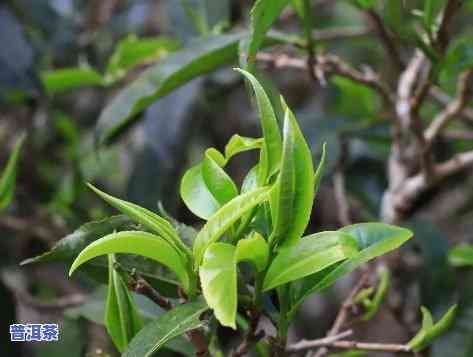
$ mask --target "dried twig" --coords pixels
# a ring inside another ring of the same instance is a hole
[[[317,57],[317,66],[324,72],[338,75],[369,87],[373,89],[382,96],[384,100],[391,103],[394,102],[394,97],[389,88],[379,77],[374,71],[368,69],[363,72],[351,66],[345,62],[339,57],[333,55],[323,54],[319,54]],[[277,68],[293,68],[303,70],[307,70],[307,61],[302,58],[291,57],[284,54],[277,55],[263,52],[257,55],[257,60],[271,64]]]
[[[356,285],[352,289],[342,305],[330,330],[326,336],[327,338],[332,337],[338,334],[347,320],[349,315],[349,311],[353,306],[353,300],[360,290],[365,287],[368,281],[369,277],[368,271],[365,271],[360,278]],[[322,347],[313,357],[320,357],[325,356],[328,352],[328,348]]]
[[[345,349],[354,349],[370,351],[377,351],[398,353],[405,352],[410,352],[411,350],[409,346],[405,344],[396,344],[374,343],[360,342],[356,341],[340,340],[343,338],[352,334],[351,329],[342,333],[320,339],[312,340],[303,340],[287,347],[286,351],[291,353],[322,347],[326,348]]]

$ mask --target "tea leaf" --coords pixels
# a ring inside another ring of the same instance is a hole
[[[80,266],[89,260],[101,255],[116,253],[124,253],[140,255],[154,260],[164,265],[173,271],[182,283],[185,290],[189,289],[189,277],[186,267],[186,263],[178,253],[174,247],[170,245],[167,241],[159,236],[144,232],[136,231],[122,231],[124,232],[113,233],[95,241],[87,246],[77,257],[70,267],[69,276]]]
[[[396,249],[413,236],[412,232],[407,229],[381,223],[359,223],[342,228],[339,231],[353,236],[358,242],[359,253],[346,261],[305,278],[300,286],[294,290],[293,301],[292,307],[290,313],[291,317],[297,310],[298,306],[311,294],[322,290],[330,286],[337,280],[343,276],[351,272],[363,264],[377,257]]]
[[[121,356],[124,357],[148,357],[152,356],[169,341],[187,332],[203,326],[204,322],[199,319],[201,314],[209,309],[204,300],[200,299],[189,303],[178,306],[149,323],[133,338],[128,347]]]
[[[256,100],[263,133],[264,142],[264,146],[262,155],[267,155],[267,167],[261,166],[260,169],[260,176],[259,181],[260,185],[264,185],[272,174],[276,172],[279,168],[282,150],[282,144],[280,131],[274,110],[268,96],[259,81],[250,73],[240,69],[235,69],[239,72],[244,75],[251,84],[255,93]]]
[[[269,187],[262,187],[238,196],[223,206],[213,215],[209,219],[198,234],[194,243],[194,248],[195,268],[197,268],[201,261],[205,251],[210,244],[216,241],[239,219],[246,213],[255,207],[268,199]]]
[[[235,34],[208,36],[192,45],[169,56],[164,60],[146,70],[133,82],[122,90],[101,113],[98,124],[99,138],[101,143],[109,142],[123,130],[137,119],[136,115],[155,101],[198,76],[209,72],[237,58],[238,41],[242,38],[243,34]]]
[[[237,308],[237,271],[235,259],[235,246],[225,243],[213,243],[206,249],[199,271],[203,294],[210,308],[212,308],[217,319],[222,325],[236,329],[235,321]]]
[[[108,332],[117,349],[121,352],[125,349],[129,342],[138,332],[143,326],[143,322],[140,317],[136,306],[128,290],[127,286],[119,274],[114,270],[114,259],[113,255],[108,255],[109,267],[109,274],[108,293],[106,302],[105,319],[105,324]]]
[[[180,190],[181,197],[184,202],[190,211],[197,216],[203,219],[208,220],[221,206],[214,197],[207,186],[203,178],[202,169],[202,164],[199,164],[189,169],[184,175],[181,181]]]
[[[299,279],[322,270],[336,263],[354,257],[358,251],[356,239],[345,233],[335,231],[333,232],[329,231],[311,235],[303,238],[293,245],[280,249],[267,271],[263,285],[263,291],[269,290],[294,280]]]
[[[163,238],[179,252],[185,260],[187,252],[190,256],[190,250],[182,241],[179,237],[176,231],[170,222],[151,211],[137,205],[114,197],[101,191],[92,185],[88,184],[89,187],[99,196],[112,206],[135,221],[159,235]]]

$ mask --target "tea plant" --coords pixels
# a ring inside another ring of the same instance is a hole
[[[147,356],[157,351],[173,338],[186,333],[192,342],[198,355],[208,354],[208,344],[201,328],[214,318],[223,326],[244,329],[245,313],[250,319],[244,350],[256,348],[265,356],[266,342],[259,342],[255,330],[260,316],[267,316],[277,327],[277,337],[271,340],[273,353],[282,354],[285,349],[288,329],[299,307],[308,296],[327,288],[339,279],[372,259],[397,248],[413,236],[408,229],[380,223],[363,223],[347,226],[335,231],[321,232],[304,236],[324,167],[325,150],[315,172],[310,149],[293,114],[282,98],[284,120],[282,134],[271,101],[262,86],[251,73],[237,69],[248,80],[254,91],[263,133],[261,138],[233,136],[222,153],[214,148],[207,149],[201,162],[189,169],[181,180],[181,197],[191,212],[207,222],[190,240],[180,236],[181,224],[164,215],[160,215],[134,204],[111,196],[90,185],[91,189],[107,202],[139,225],[140,229],[116,229],[85,246],[71,265],[70,274],[100,255],[108,255],[108,291],[105,319],[107,329],[117,348],[126,356]],[[154,293],[158,294],[144,279],[123,269],[114,256],[120,253],[134,254],[148,258],[172,271],[176,277],[180,300],[172,302],[164,298],[155,301],[170,311],[145,326],[127,286],[126,281],[138,279]],[[236,155],[247,150],[258,150],[259,162],[250,170],[239,188],[225,170],[227,163]],[[239,269],[239,263],[250,263],[251,269]],[[207,310],[212,311],[201,321],[200,316]],[[426,341],[422,336],[416,339]]]

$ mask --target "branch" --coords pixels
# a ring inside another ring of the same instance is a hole
[[[164,297],[155,289],[143,278],[134,270],[130,275],[130,288],[134,291],[147,297],[165,310],[167,311],[172,309],[173,307],[172,303]],[[209,356],[208,346],[204,335],[200,329],[196,329],[185,333],[193,345],[196,351],[196,356],[202,357]]]
[[[131,290],[139,294],[143,295],[147,297],[152,301],[165,310],[171,310],[173,307],[170,301],[165,298],[155,289],[143,278],[135,271],[131,271],[129,285]]]
[[[443,105],[447,105],[453,100],[447,93],[443,92],[440,88],[436,87],[432,87],[430,90],[430,95],[434,100]],[[470,123],[473,123],[473,108],[466,107],[459,113],[457,114],[461,116],[461,117]]]
[[[346,26],[348,27],[332,28],[325,29],[319,30],[314,30],[312,33],[313,39],[317,41],[330,41],[335,40],[348,39],[365,36],[370,34],[374,31],[368,27],[350,27]]]
[[[409,346],[405,344],[396,344],[374,343],[360,342],[356,341],[340,340],[340,339],[352,334],[351,329],[340,334],[315,340],[304,340],[290,346],[285,350],[292,353],[322,347],[340,349],[347,349],[351,350],[353,349],[369,351],[376,351],[397,353],[410,352],[411,350]]]
[[[257,343],[260,339],[264,337],[264,331],[256,332],[258,325],[260,317],[259,313],[255,311],[250,311],[250,325],[248,330],[244,338],[241,343],[234,352],[232,356],[235,357],[241,357],[248,353],[253,344]]]
[[[386,84],[382,82],[378,75],[374,71],[370,70],[360,71],[346,63],[339,57],[332,55],[323,55],[319,54],[317,57],[317,65],[319,68],[314,70],[320,70],[327,73],[336,74],[373,89],[381,95],[386,102],[390,103],[394,103],[394,97],[389,88]],[[261,52],[257,54],[257,60],[268,63],[278,68],[291,68],[303,70],[307,70],[307,61],[301,58],[290,57],[284,54],[282,55],[277,55]]]
[[[398,72],[401,72],[405,65],[402,62],[398,47],[394,41],[392,36],[388,29],[387,29],[378,13],[373,10],[367,10],[365,13],[368,20],[371,24],[377,34],[387,53],[389,59],[393,64]]]
[[[368,281],[369,277],[368,271],[365,271],[360,278],[356,285],[352,289],[342,305],[331,328],[326,337],[328,338],[337,335],[341,329],[348,319],[349,311],[353,306],[353,300],[360,290],[365,286]],[[320,357],[325,356],[328,352],[328,348],[321,348],[315,355],[314,357]]]
[[[289,345],[285,350],[290,353],[297,352],[309,349],[314,349],[314,348],[327,346],[346,337],[350,336],[354,333],[352,330],[348,330],[341,333],[332,336],[328,336],[320,339],[310,340],[302,340],[296,343]]]
[[[425,135],[428,147],[430,147],[438,136],[442,129],[446,127],[450,122],[453,119],[462,111],[473,94],[472,81],[473,83],[473,68],[461,74],[457,84],[457,93],[455,98],[450,102],[447,105],[434,119],[430,125],[425,131]]]

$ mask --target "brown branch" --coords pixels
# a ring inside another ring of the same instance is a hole
[[[391,34],[384,24],[382,18],[373,10],[367,10],[365,13],[368,20],[371,25],[374,29],[386,51],[388,55],[388,59],[391,61],[398,73],[402,71],[405,65],[402,62],[398,47],[395,42]]]
[[[241,343],[233,353],[232,356],[235,357],[241,357],[248,353],[251,347],[256,343],[262,338],[264,337],[264,331],[257,332],[256,333],[260,317],[259,313],[255,311],[250,311],[250,325],[248,330],[244,338]]]
[[[296,343],[290,345],[286,348],[286,352],[292,353],[315,348],[327,346],[346,337],[352,336],[353,332],[352,330],[348,330],[341,333],[336,334],[332,336],[328,336],[320,339],[310,340],[302,340]]]
[[[443,54],[446,49],[448,45],[449,39],[449,32],[450,26],[457,11],[463,6],[464,0],[449,0],[445,8],[443,13],[441,22],[437,32],[435,40],[435,44],[439,53]]]
[[[170,301],[162,296],[159,292],[155,289],[143,278],[135,271],[132,271],[130,275],[129,284],[131,290],[139,294],[143,295],[147,297],[152,301],[165,310],[171,310],[173,307]]]
[[[350,309],[353,307],[353,300],[360,290],[365,287],[368,281],[369,277],[368,271],[365,271],[361,276],[357,283],[352,289],[347,297],[344,301],[339,311],[331,328],[326,337],[328,338],[337,335],[347,321],[349,314]],[[320,357],[324,356],[328,353],[328,349],[324,347],[319,350],[313,357]]]
[[[130,274],[129,285],[132,290],[147,297],[165,310],[167,311],[172,309],[173,307],[172,303],[167,299],[165,298],[155,289],[143,278],[135,271]],[[193,345],[196,351],[196,356],[200,357],[209,356],[208,346],[204,335],[200,329],[195,329],[186,333],[186,335],[190,341]]]
[[[443,129],[462,111],[473,94],[472,81],[473,83],[473,69],[470,69],[460,75],[457,86],[457,93],[455,98],[450,102],[446,106],[433,120],[425,132],[428,147],[430,147]]]
[[[379,77],[374,71],[370,70],[361,71],[351,66],[338,57],[333,55],[323,54],[316,55],[318,69],[324,72],[335,74],[371,88],[381,95],[385,102],[394,103],[394,97],[389,88]],[[301,58],[291,57],[284,54],[282,55],[277,55],[269,53],[260,52],[257,56],[258,61],[269,63],[277,68],[291,68],[303,70],[307,70],[307,61]]]
[[[447,105],[454,99],[447,94],[448,93],[443,92],[440,88],[436,87],[432,87],[429,93],[432,98],[437,102],[443,105]],[[464,109],[457,114],[460,116],[469,123],[473,123],[473,108],[467,107],[463,108]]]
[[[347,39],[362,37],[374,33],[372,29],[368,27],[350,27],[346,26],[346,27],[335,28],[331,28],[319,30],[314,30],[312,33],[313,39],[316,41],[329,41]]]
[[[411,350],[407,344],[396,344],[374,343],[360,342],[356,341],[340,340],[350,334],[352,334],[351,329],[342,333],[332,336],[314,340],[304,340],[289,346],[286,351],[292,353],[322,347],[340,349],[353,349],[371,351],[391,352],[395,353],[410,352]]]

